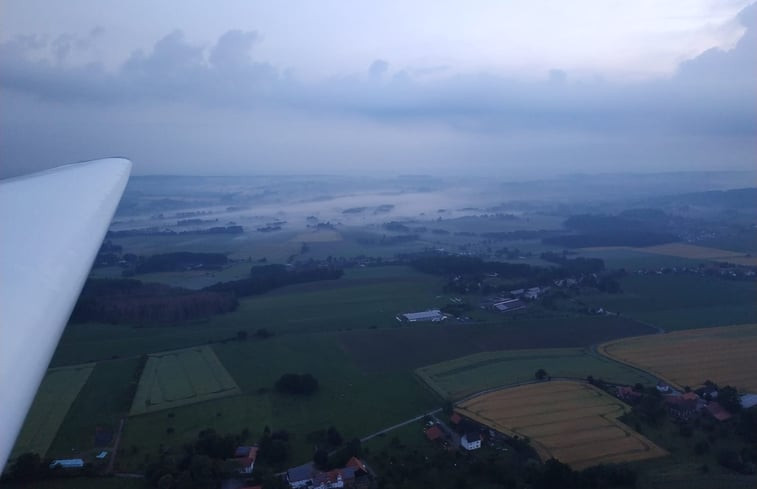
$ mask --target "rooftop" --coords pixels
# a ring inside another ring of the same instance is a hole
[[[732,414],[726,410],[716,401],[712,401],[707,404],[706,408],[711,415],[718,421],[724,421],[730,419],[732,416]]]
[[[436,309],[424,311],[420,312],[408,313],[401,314],[405,319],[409,321],[418,321],[439,320],[444,317],[440,310]]]
[[[427,438],[431,441],[437,440],[443,436],[443,432],[441,430],[438,425],[434,425],[426,430],[425,433]]]

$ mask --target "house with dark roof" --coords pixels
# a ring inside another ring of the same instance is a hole
[[[233,461],[239,465],[238,472],[242,474],[251,474],[254,468],[254,464],[257,456],[258,448],[257,446],[238,446],[235,451]]]
[[[287,481],[292,489],[296,489],[306,487],[309,489],[333,489],[357,487],[368,487],[370,484],[370,474],[366,465],[358,458],[352,457],[344,467],[326,471],[319,470],[311,463],[288,469],[286,476]]]
[[[286,473],[286,479],[292,489],[295,489],[312,485],[314,475],[316,471],[314,464],[312,462],[288,469]]]

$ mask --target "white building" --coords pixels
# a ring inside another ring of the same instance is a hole
[[[444,315],[440,310],[436,309],[429,310],[420,312],[401,314],[408,322],[418,322],[425,321],[438,322],[447,318]]]
[[[84,468],[84,463],[83,459],[57,459],[52,461],[49,467],[51,468],[60,467],[65,469],[74,468]]]
[[[475,450],[481,448],[481,437],[480,433],[476,432],[467,432],[461,439],[460,443],[462,447],[466,450],[470,451]]]
[[[524,297],[532,300],[536,299],[541,295],[542,291],[539,287],[531,287],[533,288],[529,288],[524,294]]]
[[[745,394],[740,396],[740,403],[743,409],[747,409],[751,408],[757,405],[757,394]]]

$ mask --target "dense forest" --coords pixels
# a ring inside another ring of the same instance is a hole
[[[679,241],[680,237],[670,232],[672,218],[661,211],[656,209],[632,209],[616,215],[585,214],[572,216],[564,222],[564,226],[579,234],[546,237],[542,239],[543,243],[570,248],[605,246],[628,246],[641,247]]]
[[[172,323],[196,319],[200,319],[235,310],[238,304],[236,298],[230,293],[206,291],[195,291],[153,283],[146,283],[132,279],[89,279],[86,283],[72,314],[72,320],[78,322],[96,321],[116,324],[125,323],[142,325],[161,323]]]
[[[172,253],[159,254],[146,257],[140,257],[135,267],[135,273],[141,273],[164,272],[173,271],[182,271],[190,269],[208,269],[217,270],[229,262],[225,254],[217,253],[174,252]]]
[[[213,292],[229,292],[239,297],[261,294],[280,287],[294,284],[324,280],[334,280],[340,278],[343,274],[343,270],[324,266],[305,266],[298,268],[277,264],[252,267],[249,278],[232,281],[217,283],[202,290]]]

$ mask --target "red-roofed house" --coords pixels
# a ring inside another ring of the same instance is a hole
[[[426,430],[425,433],[427,438],[431,441],[434,441],[443,437],[444,434],[438,425],[437,426],[436,424]]]
[[[357,470],[362,470],[366,472],[368,472],[366,465],[359,459],[358,458],[353,456],[348,461],[345,465],[345,467],[351,467]]]
[[[725,409],[716,401],[712,401],[707,404],[706,409],[717,421],[724,421],[730,419],[733,415]]]
[[[687,420],[697,412],[697,399],[687,399],[682,396],[665,396],[664,401],[670,415],[681,420]]]
[[[462,418],[459,413],[455,412],[453,412],[453,413],[450,417],[450,422],[455,425],[458,425],[462,420]]]
[[[636,391],[631,387],[627,386],[618,386],[617,389],[617,396],[621,399],[630,402],[634,402],[640,399],[642,395],[640,392]]]
[[[258,446],[240,446],[235,450],[234,459],[239,465],[239,473],[246,474],[252,474],[258,450]]]

